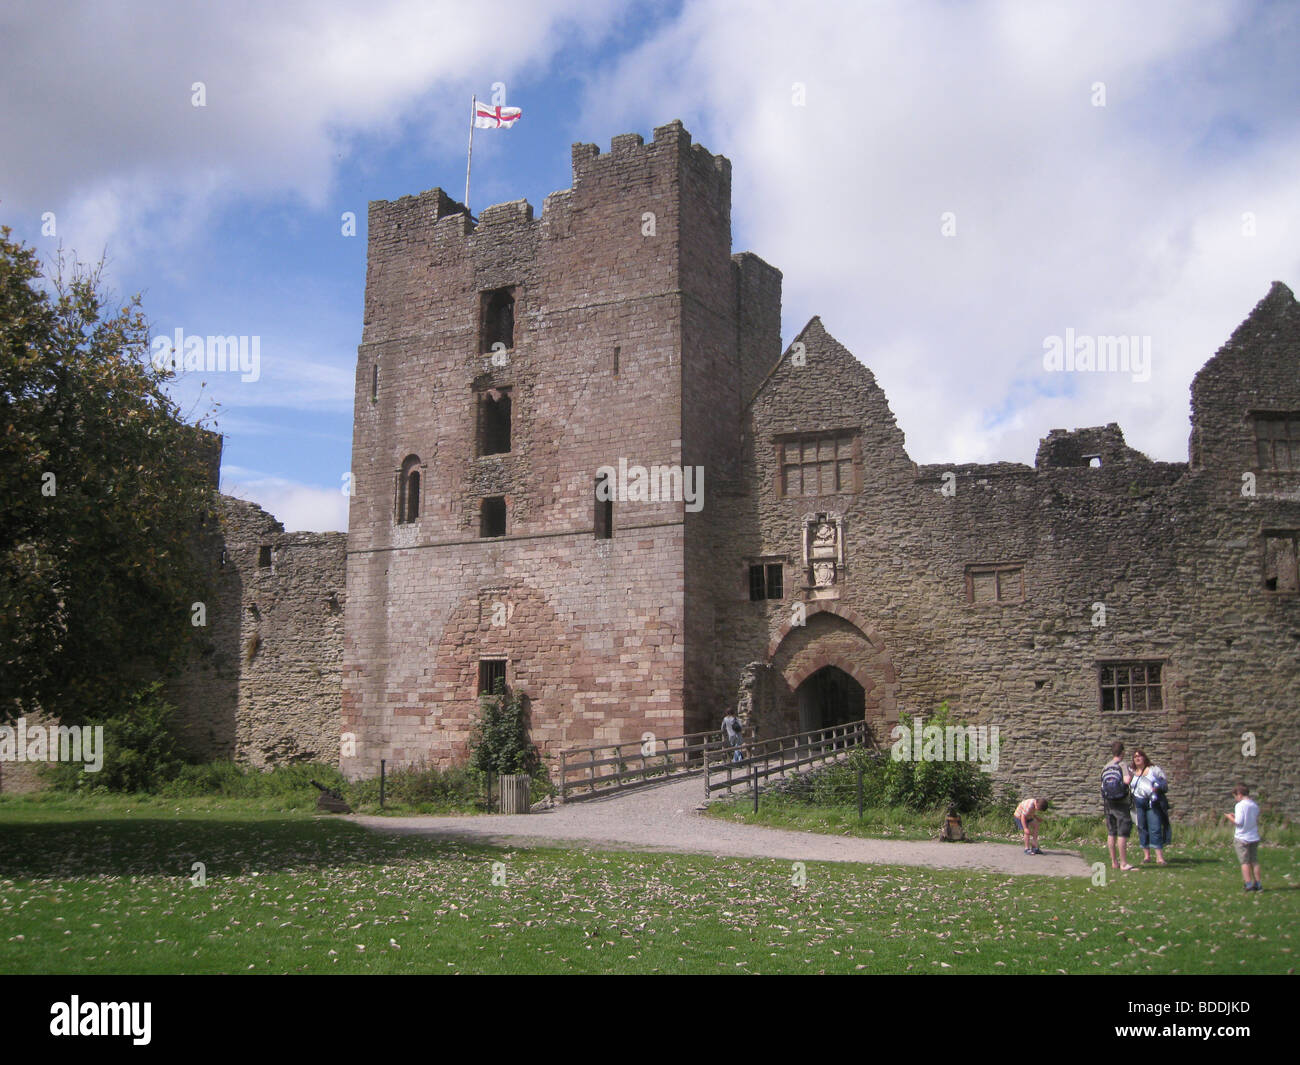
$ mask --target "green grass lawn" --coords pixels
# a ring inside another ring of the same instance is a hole
[[[793,885],[791,862],[595,851],[509,850],[378,835],[338,819],[276,808],[269,800],[118,798],[95,803],[0,800],[0,973],[337,972],[805,972],[1228,973],[1289,972],[1296,966],[1292,936],[1300,913],[1300,864],[1295,847],[1263,847],[1265,892],[1246,895],[1228,843],[1174,849],[1171,867],[1117,875],[1103,888],[1088,881],[808,862],[806,886]],[[206,864],[206,886],[192,884],[194,861]],[[1083,847],[1089,862],[1104,858],[1104,845]]]

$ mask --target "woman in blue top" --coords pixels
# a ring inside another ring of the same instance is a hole
[[[1133,755],[1133,773],[1130,786],[1136,810],[1144,865],[1150,861],[1150,850],[1155,849],[1158,865],[1167,865],[1162,851],[1167,843],[1162,805],[1167,787],[1167,778],[1159,767],[1152,764],[1143,749],[1136,749]]]

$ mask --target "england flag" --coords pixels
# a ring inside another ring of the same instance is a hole
[[[516,107],[496,106],[477,104],[475,112],[475,127],[483,129],[510,128],[521,116],[521,109]]]

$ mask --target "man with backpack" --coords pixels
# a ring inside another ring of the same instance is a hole
[[[1113,758],[1102,771],[1101,791],[1107,826],[1108,846],[1112,867],[1126,872],[1135,868],[1127,862],[1127,843],[1133,827],[1130,802],[1130,790],[1131,774],[1122,761],[1124,750],[1122,742],[1116,741],[1111,746]]]

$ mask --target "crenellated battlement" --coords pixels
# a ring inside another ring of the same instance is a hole
[[[369,225],[372,254],[375,246],[423,239],[438,242],[471,236],[484,226],[540,226],[540,236],[554,238],[570,236],[569,219],[574,208],[592,199],[605,199],[609,190],[629,190],[635,187],[631,171],[641,169],[648,176],[652,170],[667,165],[689,172],[688,187],[709,202],[709,206],[720,218],[730,218],[731,160],[695,143],[679,119],[655,129],[653,140],[648,144],[640,134],[629,133],[613,136],[608,154],[592,143],[574,143],[571,149],[573,186],[546,196],[541,217],[535,217],[532,205],[525,199],[489,205],[475,219],[466,207],[439,187],[392,201],[376,200],[369,204]]]
[[[571,152],[574,188],[584,181],[601,180],[615,168],[642,160],[648,165],[668,152],[676,152],[680,159],[688,162],[696,173],[702,175],[712,171],[720,181],[718,189],[730,195],[731,163],[725,156],[712,154],[703,145],[693,144],[691,135],[679,119],[655,128],[653,141],[647,145],[641,135],[633,133],[616,135],[612,138],[610,152],[603,156],[598,146],[592,143],[574,143]]]

